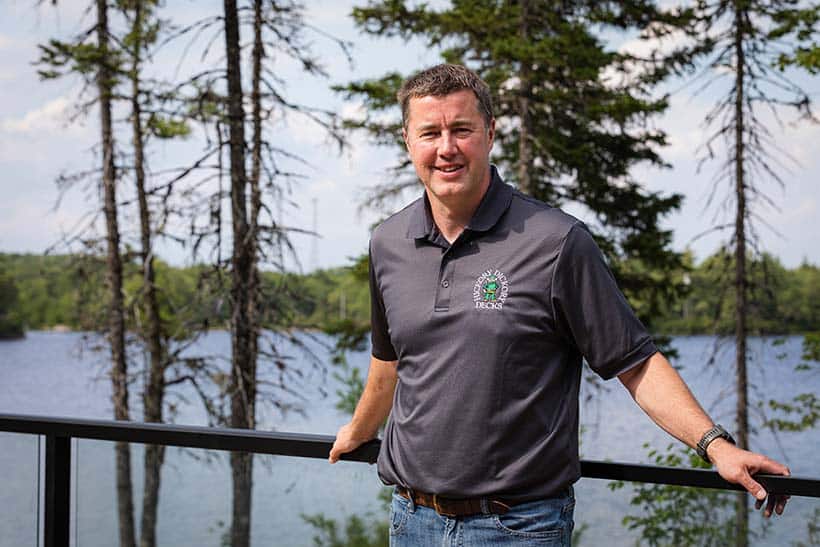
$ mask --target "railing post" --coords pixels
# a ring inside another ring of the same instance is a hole
[[[71,453],[70,437],[53,435],[46,435],[45,462],[44,509],[44,547],[65,547],[69,546],[70,508],[70,487]]]

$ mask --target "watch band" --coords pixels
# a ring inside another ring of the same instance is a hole
[[[696,451],[701,458],[708,463],[712,463],[708,456],[706,451],[709,445],[717,438],[722,438],[735,445],[736,443],[732,436],[720,425],[716,424],[709,430],[705,433],[696,446]]]

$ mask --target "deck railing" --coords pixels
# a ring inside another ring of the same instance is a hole
[[[35,416],[0,414],[0,431],[46,436],[45,449],[43,533],[45,547],[65,546],[69,544],[69,518],[71,510],[71,439],[76,438],[243,452],[326,459],[335,437],[328,435],[302,434],[235,429]],[[726,482],[714,470],[686,469],[621,463],[581,460],[582,477],[731,490],[743,490],[739,486]],[[754,477],[769,493],[820,498],[820,479],[759,474]],[[374,440],[343,456],[343,460],[375,463],[381,441]]]

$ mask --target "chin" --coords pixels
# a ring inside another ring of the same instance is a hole
[[[460,181],[434,181],[431,186],[431,189],[434,194],[442,198],[449,197],[455,197],[464,194],[466,190],[465,185]]]

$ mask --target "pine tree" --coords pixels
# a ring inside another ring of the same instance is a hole
[[[638,164],[665,166],[657,150],[666,143],[664,133],[649,128],[647,121],[667,109],[667,98],[654,99],[649,96],[653,85],[672,69],[659,64],[643,78],[620,84],[606,76],[627,59],[607,49],[591,30],[593,23],[622,29],[648,25],[651,20],[670,18],[646,2],[599,3],[585,2],[548,2],[471,0],[455,1],[447,8],[433,9],[424,4],[411,7],[404,1],[388,0],[353,9],[353,18],[363,31],[375,36],[423,39],[429,48],[439,48],[444,61],[464,64],[475,70],[493,89],[497,123],[495,162],[519,189],[554,206],[581,205],[589,212],[588,220],[620,284],[642,320],[650,326],[663,301],[675,297],[683,288],[671,273],[682,268],[681,256],[670,249],[671,233],[658,225],[663,217],[680,206],[681,196],[647,192],[629,173]],[[364,119],[348,120],[349,127],[366,131],[380,144],[395,144],[401,158],[389,175],[391,183],[377,187],[370,201],[376,203],[417,184],[404,154],[398,117],[385,124],[384,113],[394,111],[395,93],[403,78],[394,72],[376,80],[354,82],[340,89],[348,98],[363,100],[368,112]]]

